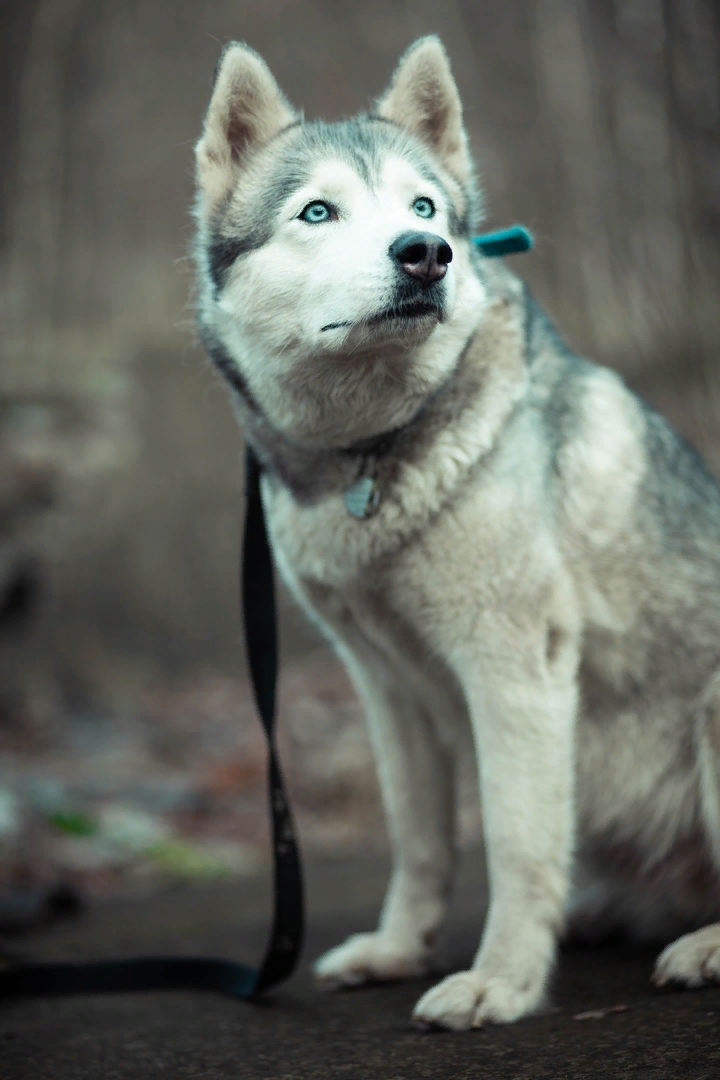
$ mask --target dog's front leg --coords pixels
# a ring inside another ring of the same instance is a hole
[[[357,934],[319,958],[314,967],[317,981],[328,988],[356,985],[369,981],[403,978],[424,974],[432,954],[436,934],[445,916],[455,861],[453,767],[446,750],[439,744],[429,715],[408,685],[397,684],[389,667],[378,657],[358,657],[344,651],[344,659],[365,709],[375,753],[393,854],[393,872],[376,932]]]
[[[553,960],[567,895],[572,839],[574,754],[573,735],[576,701],[574,666],[567,655],[553,672],[545,654],[531,642],[517,642],[517,632],[501,636],[495,626],[494,637],[503,636],[519,645],[516,655],[465,657],[459,671],[467,696],[477,749],[490,887],[490,905],[482,939],[472,969],[449,976],[421,998],[413,1014],[417,1022],[460,1030],[489,1021],[509,1022],[535,1011],[542,1003]]]

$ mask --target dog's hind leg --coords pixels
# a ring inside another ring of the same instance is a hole
[[[393,852],[393,872],[376,932],[357,934],[319,958],[313,970],[320,985],[328,988],[356,985],[370,981],[404,978],[424,974],[432,954],[435,937],[446,913],[455,862],[454,835],[454,786],[453,765],[447,750],[440,745],[428,712],[406,682],[397,683],[389,666],[379,657],[365,656],[362,662],[345,648],[341,653],[364,705],[374,748]]]
[[[669,982],[677,982],[689,987],[696,987],[710,981],[720,982],[720,923],[715,923],[693,932],[682,936],[664,950],[657,959],[653,974],[653,980],[659,987]]]
[[[696,749],[700,788],[701,815],[715,877],[714,883],[708,882],[714,895],[708,896],[708,909],[713,908],[716,915],[720,915],[720,673],[716,673],[705,692],[696,720]],[[652,980],[659,986],[671,981],[694,987],[710,981],[720,982],[720,921],[679,938],[665,949],[657,959]]]
[[[622,918],[618,910],[618,902],[621,898],[622,886],[605,878],[597,877],[593,878],[588,873],[581,883],[576,883],[567,905],[563,938],[563,943],[596,942],[609,938],[622,927]]]

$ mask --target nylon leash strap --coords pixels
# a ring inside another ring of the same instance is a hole
[[[246,452],[246,509],[242,571],[244,623],[247,654],[256,703],[268,744],[268,787],[272,831],[274,878],[274,915],[267,951],[259,969],[225,959],[194,957],[151,957],[81,963],[25,964],[0,972],[0,996],[23,995],[36,996],[169,989],[211,989],[249,1000],[289,977],[297,964],[303,943],[304,907],[302,874],[293,821],[285,791],[275,741],[275,695],[277,675],[277,645],[273,570],[260,493],[260,467],[250,448]]]
[[[275,740],[275,699],[278,663],[274,575],[260,492],[260,465],[249,446],[246,452],[246,509],[242,567],[243,616],[247,656],[256,704],[268,745],[268,787],[273,849],[274,913],[268,946],[259,970],[227,959],[194,957],[148,957],[79,963],[21,964],[0,972],[0,997],[175,989],[207,989],[223,992],[242,999],[251,999],[288,978],[297,965],[304,937],[304,898],[301,865],[292,817],[285,791]],[[534,238],[524,226],[517,226],[475,237],[474,243],[485,257],[495,257],[531,250]]]

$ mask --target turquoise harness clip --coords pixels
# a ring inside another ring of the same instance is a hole
[[[507,228],[479,235],[473,238],[474,243],[486,257],[500,257],[510,254],[526,252],[532,249],[534,245],[534,239],[531,232],[523,225],[515,225]]]

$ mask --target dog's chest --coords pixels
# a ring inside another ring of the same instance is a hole
[[[306,507],[298,503],[286,489],[271,490],[265,488],[265,500],[274,555],[283,577],[291,586],[296,581],[311,580],[325,586],[346,589],[361,576],[365,568],[379,557],[390,541],[380,516],[367,520],[352,516],[348,511],[341,492]]]

